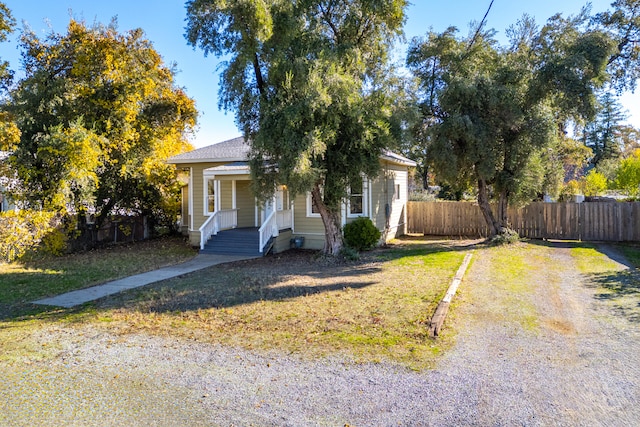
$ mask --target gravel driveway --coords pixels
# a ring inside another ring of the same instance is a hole
[[[596,298],[599,291],[578,273],[568,249],[560,247],[541,251],[542,257],[551,255],[558,268],[537,270],[525,280],[530,289],[513,300],[496,298],[494,266],[489,252],[477,251],[474,262],[465,279],[451,321],[460,331],[456,344],[432,371],[416,372],[385,364],[355,364],[345,360],[330,359],[305,361],[294,356],[248,352],[244,350],[142,335],[110,335],[101,328],[52,326],[24,339],[24,345],[34,346],[33,358],[0,358],[0,426],[62,425],[79,426],[210,426],[347,426],[465,426],[625,426],[640,425],[640,329],[636,319],[621,313],[614,303]],[[515,320],[521,308],[538,312],[535,325]]]

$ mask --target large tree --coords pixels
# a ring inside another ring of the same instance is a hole
[[[590,121],[584,128],[583,133],[583,143],[592,150],[593,156],[590,163],[595,167],[598,167],[602,161],[613,159],[616,160],[620,157],[623,147],[623,143],[621,140],[621,132],[623,128],[623,122],[627,117],[617,99],[609,92],[605,92],[600,97],[600,106],[594,120]]]
[[[251,147],[251,166],[256,195],[262,199],[272,194],[277,183],[286,184],[292,193],[311,192],[314,205],[321,215],[325,228],[325,253],[337,254],[343,246],[340,217],[341,205],[350,182],[364,175],[372,177],[378,173],[380,152],[389,145],[389,122],[392,100],[384,84],[388,71],[387,53],[395,37],[399,35],[404,19],[405,0],[303,0],[295,1],[273,0],[193,0],[188,2],[187,38],[190,43],[218,56],[230,55],[221,76],[220,105],[235,112],[238,123]]]
[[[626,89],[635,90],[640,74],[640,32],[640,0],[616,0],[611,4],[614,9],[596,14],[593,19],[593,23],[606,32],[616,45],[614,51],[608,60],[608,70],[611,77],[611,86],[620,92]]]
[[[441,176],[457,183],[473,182],[477,187],[479,205],[492,235],[508,230],[506,211],[509,201],[529,198],[541,191],[546,180],[545,158],[563,135],[564,123],[570,118],[589,116],[595,112],[595,89],[604,82],[605,67],[613,49],[610,39],[600,31],[579,31],[588,18],[584,13],[577,17],[565,19],[558,15],[551,19],[540,31],[528,16],[510,30],[510,46],[500,48],[490,32],[479,29],[466,38],[457,38],[451,29],[440,35],[429,35],[425,41],[415,40],[409,56],[411,66],[432,92],[426,100],[438,106],[429,108],[437,121],[431,132],[431,155],[433,163]],[[497,215],[492,211],[489,202],[492,195],[498,200]],[[437,71],[434,77],[428,74],[429,68]]]
[[[167,200],[175,196],[174,168],[164,163],[166,158],[190,148],[187,137],[195,125],[197,114],[194,102],[174,82],[174,71],[167,66],[140,29],[119,33],[114,22],[107,26],[97,24],[91,27],[71,19],[66,34],[50,33],[43,39],[25,28],[21,37],[22,61],[26,76],[18,82],[4,108],[12,114],[21,132],[20,140],[13,148],[11,160],[24,186],[23,198],[30,206],[81,211],[88,209],[96,212],[98,219],[117,211],[130,211],[147,214],[161,214]]]

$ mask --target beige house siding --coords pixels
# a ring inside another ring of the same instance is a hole
[[[292,230],[282,230],[276,238],[273,249],[273,253],[279,253],[290,249],[292,234]]]
[[[181,227],[180,231],[184,234],[188,233],[189,229],[189,225],[191,221],[191,218],[189,212],[189,187],[190,186],[186,185],[181,188],[182,205],[181,208]]]
[[[189,238],[191,244],[195,246],[200,245],[200,234],[198,230],[201,225],[205,222],[208,217],[204,215],[205,208],[204,204],[205,200],[204,195],[204,181],[203,170],[211,166],[204,164],[194,164],[192,165],[187,165],[191,168],[190,177],[190,183],[193,185],[190,191],[191,201],[191,214],[192,220],[190,225]]]
[[[405,168],[404,170],[395,171],[396,177],[394,184],[396,189],[391,206],[388,232],[385,237],[387,241],[399,236],[406,234],[406,206],[408,199],[408,190],[407,186],[408,180],[408,172]]]
[[[384,163],[380,176],[373,181],[371,187],[371,201],[370,199],[371,212],[370,216],[377,228],[383,232],[383,239],[387,241],[405,233],[406,214],[404,209],[408,198],[408,190],[407,186],[408,172],[407,167],[388,163]],[[387,205],[389,216],[387,224]]]
[[[294,201],[293,237],[303,236],[305,239],[303,246],[304,249],[315,249],[319,250],[324,248],[324,227],[321,218],[318,216],[307,216],[307,198],[306,194],[298,194]]]
[[[233,209],[233,181],[220,181],[220,195],[219,193],[220,201],[220,210],[229,210]]]

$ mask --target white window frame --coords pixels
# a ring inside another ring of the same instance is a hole
[[[362,193],[358,193],[359,196],[362,197],[362,212],[354,213],[351,212],[351,190],[349,186],[348,190],[348,195],[346,199],[346,206],[347,218],[368,217],[369,192],[370,184],[368,179],[367,179],[363,175],[362,180]]]
[[[398,201],[402,199],[401,194],[401,184],[399,183],[394,183],[394,195],[393,199],[394,201]]]
[[[217,196],[220,192],[220,185],[219,180],[216,180],[214,176],[205,176],[204,179],[205,180],[204,184],[204,205],[203,207],[205,216],[212,216],[215,212],[219,210],[218,202],[218,198]],[[208,190],[210,181],[214,182],[213,183],[214,189],[214,211],[209,211],[209,197]]]
[[[306,201],[306,215],[307,217],[316,218],[320,218],[320,213],[313,212],[313,205],[312,194],[311,192],[307,192]]]

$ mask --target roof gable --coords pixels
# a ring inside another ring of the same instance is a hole
[[[245,161],[248,159],[248,155],[250,148],[245,142],[243,136],[232,139],[184,153],[171,157],[166,162],[175,164],[184,163],[220,162],[232,162]]]

